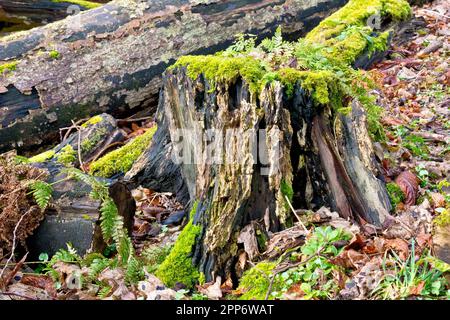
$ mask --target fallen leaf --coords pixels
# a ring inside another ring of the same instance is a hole
[[[409,249],[408,244],[405,240],[401,239],[386,239],[385,244],[385,250],[389,249],[393,250],[398,254],[399,258],[405,261],[408,259],[409,253]]]
[[[414,295],[416,296],[420,295],[425,285],[425,281],[421,281],[417,286],[411,288],[410,291],[410,295]]]
[[[395,179],[395,183],[398,185],[405,195],[405,202],[404,200],[405,205],[414,205],[416,200],[419,187],[417,178],[414,174],[409,171],[404,171]]]
[[[345,250],[342,252],[336,257],[330,260],[331,263],[341,266],[345,268],[358,269],[364,265],[369,261],[369,258],[364,254],[362,254],[352,249],[348,249],[350,250]]]

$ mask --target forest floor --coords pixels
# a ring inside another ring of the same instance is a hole
[[[169,253],[182,228],[179,224],[183,208],[171,194],[162,194],[140,187],[131,193],[138,204],[132,238],[135,251],[146,267],[142,279],[132,285],[126,278],[126,270],[107,268],[97,274],[95,280],[79,289],[71,289],[65,284],[67,277],[75,271],[90,277],[92,270],[72,262],[80,260],[70,249],[66,252],[69,262],[61,261],[51,267],[57,272],[56,277],[37,275],[35,271],[45,273],[45,262],[38,269],[22,263],[12,264],[0,277],[7,286],[1,289],[0,299],[225,299],[449,299],[450,295],[448,278],[450,255],[450,157],[450,103],[449,34],[450,4],[444,0],[413,8],[419,28],[413,33],[394,38],[392,46],[386,59],[374,66],[368,72],[380,88],[373,93],[384,110],[382,120],[387,140],[375,143],[376,156],[382,160],[383,170],[381,174],[388,184],[394,217],[390,226],[382,232],[368,225],[358,226],[348,222],[326,208],[306,213],[302,222],[308,228],[305,243],[288,243],[297,232],[303,225],[298,224],[288,231],[271,237],[266,253],[260,255],[267,258],[270,247],[282,242],[286,251],[276,260],[262,261],[255,265],[247,260],[245,255],[239,257],[239,263],[244,266],[248,263],[253,266],[241,279],[239,286],[230,279],[197,285],[193,291],[181,285],[169,289],[153,274]]]

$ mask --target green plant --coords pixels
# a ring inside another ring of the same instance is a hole
[[[167,245],[163,246],[154,246],[144,249],[142,253],[141,252],[141,256],[146,266],[148,272],[150,273],[154,273],[164,261],[169,254],[172,249],[172,245]]]
[[[405,262],[393,251],[387,251],[386,251],[382,265],[384,273],[383,277],[378,285],[371,293],[371,297],[386,299],[403,299],[415,295],[427,298],[435,298],[447,295],[447,282],[442,272],[434,266],[430,264],[430,261],[435,261],[435,258],[431,257],[428,251],[424,253],[416,262],[415,249],[415,239],[411,240],[411,253]],[[392,253],[392,258],[388,258],[388,252]]]
[[[429,156],[429,151],[424,139],[424,138],[414,135],[407,135],[403,140],[402,145],[406,148],[410,150],[413,154],[414,155],[426,160]]]
[[[30,184],[30,186],[31,192],[36,202],[41,209],[41,210],[45,210],[49,203],[52,197],[53,188],[52,187],[49,183],[42,181],[35,181]]]
[[[431,186],[430,179],[430,175],[428,171],[427,169],[426,171],[425,165],[421,163],[415,167],[415,170],[420,181],[420,182],[421,187]]]

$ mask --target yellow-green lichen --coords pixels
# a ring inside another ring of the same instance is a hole
[[[52,0],[52,2],[59,3],[71,3],[77,5],[78,5],[87,9],[93,9],[98,7],[102,5],[102,4],[84,0]]]
[[[72,165],[76,160],[76,152],[70,144],[67,145],[61,149],[61,151],[56,154],[55,157],[59,163],[63,164],[67,166]]]
[[[6,72],[10,72],[15,71],[18,63],[18,61],[12,61],[0,65],[0,75],[4,74]]]
[[[98,115],[93,117],[92,117],[81,125],[83,128],[87,128],[89,126],[94,125],[104,120],[103,119],[100,115]]]
[[[191,288],[199,281],[201,274],[193,264],[192,259],[192,251],[198,236],[201,235],[202,227],[193,223],[194,216],[198,206],[198,202],[195,202],[190,213],[190,220],[180,234],[172,250],[156,272],[155,275],[164,282],[167,286],[172,287],[177,283],[181,283],[185,285],[189,288]]]
[[[208,55],[204,56],[183,56],[170,68],[172,69],[181,66],[185,66],[187,69],[187,74],[191,79],[196,80],[200,74],[204,75],[206,79],[210,81],[213,90],[216,83],[225,83],[234,82],[238,77],[242,77],[249,86],[250,91],[254,93],[259,93],[260,87],[260,82],[266,72],[260,61],[251,57],[228,57]]]
[[[273,271],[276,266],[276,262],[261,262],[257,264],[257,265],[246,271],[240,280],[239,286],[237,290],[239,292],[244,292],[240,298],[242,300],[264,300],[266,295],[273,275]],[[277,277],[274,282],[272,287],[272,291],[277,291],[281,288],[282,284],[281,278]],[[273,299],[271,296],[269,299]]]
[[[29,158],[29,161],[33,163],[39,163],[44,162],[53,158],[55,154],[55,151],[53,150],[49,150]]]
[[[438,226],[443,227],[450,225],[450,208],[449,210],[448,208],[443,210],[434,218],[433,223]]]
[[[143,134],[137,137],[122,147],[107,154],[90,165],[90,174],[101,177],[110,177],[118,173],[125,173],[130,170],[133,164],[151,142],[152,139],[158,127],[154,126]]]

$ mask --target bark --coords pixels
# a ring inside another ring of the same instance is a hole
[[[292,188],[294,208],[318,209],[325,205],[340,213],[342,217],[358,221],[365,221],[381,226],[389,216],[390,205],[383,183],[376,178],[378,169],[365,121],[365,114],[356,102],[351,115],[345,116],[336,113],[327,106],[315,105],[309,95],[297,84],[293,98],[288,98],[280,82],[267,86],[256,100],[250,93],[247,85],[242,79],[233,84],[216,84],[216,91],[208,92],[209,83],[202,77],[193,82],[186,74],[183,68],[166,73],[159,109],[160,128],[154,138],[153,145],[141,158],[127,178],[145,185],[147,181],[157,182],[160,188],[174,184],[164,191],[178,192],[179,198],[200,201],[193,222],[203,226],[203,233],[197,242],[193,261],[209,280],[212,274],[234,274],[233,267],[240,247],[238,240],[241,230],[253,221],[264,220],[268,231],[277,232],[292,225],[293,217],[286,199],[286,188]],[[222,164],[212,163],[202,156],[208,153],[203,134],[210,129],[219,130],[220,134],[209,142],[218,144],[216,159],[226,159]],[[227,141],[225,130],[231,127],[240,130]],[[260,149],[256,155],[253,148],[256,143]],[[173,154],[183,154],[185,159],[179,159]],[[180,141],[179,129],[184,130]],[[336,121],[339,129],[334,133]],[[158,154],[164,154],[158,158],[151,157]]]
[[[87,11],[46,26],[0,39],[0,64],[17,60],[16,71],[7,72],[0,79],[0,151],[15,148],[27,149],[55,138],[54,128],[66,126],[72,121],[105,111],[117,116],[144,109],[153,112],[161,80],[161,75],[165,68],[181,55],[210,53],[226,48],[238,33],[253,33],[262,38],[274,32],[276,26],[281,25],[287,37],[296,38],[319,22],[323,17],[344,4],[345,0],[293,1],[274,0],[258,1],[243,0],[211,1],[146,1],[116,0],[99,8]],[[58,50],[59,58],[52,58],[49,53],[53,50]]]

